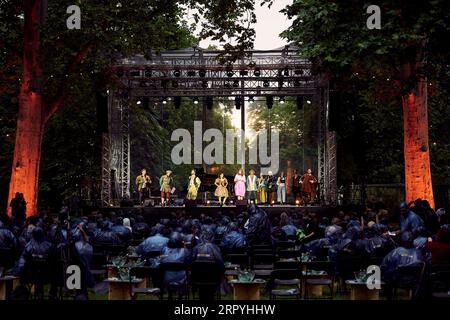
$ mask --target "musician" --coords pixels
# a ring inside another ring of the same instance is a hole
[[[293,180],[292,185],[292,190],[294,199],[294,203],[300,196],[301,198],[301,181],[300,183],[301,176],[298,174],[297,170],[294,170]]]
[[[316,192],[318,180],[312,173],[312,169],[307,169],[307,172],[300,178],[300,182],[302,186],[302,192],[306,198],[305,201],[306,204],[312,204],[315,202],[316,198]]]
[[[200,178],[196,176],[196,171],[194,170],[192,170],[189,179],[188,188],[187,199],[190,200],[196,200],[198,192],[198,190],[201,184],[201,182]]]
[[[161,199],[161,206],[164,206],[170,204],[170,197],[172,186],[173,180],[172,175],[171,177],[172,172],[171,170],[167,170],[165,175],[161,176],[159,183],[160,183]]]
[[[252,168],[249,172],[249,176],[247,178],[247,197],[250,201],[250,204],[253,200],[253,203],[256,199],[257,183],[257,175],[256,177],[255,172]]]
[[[258,183],[258,187],[257,194],[258,204],[265,203],[267,202],[267,189],[266,180],[261,172],[257,182]]]
[[[228,186],[228,182],[223,173],[220,173],[219,177],[215,180],[216,189],[214,194],[218,197],[220,205],[225,205],[226,199],[227,199],[229,195],[227,187]],[[223,197],[223,201],[222,203],[222,199]]]
[[[270,204],[274,203],[276,200],[276,196],[277,186],[276,184],[277,178],[274,176],[272,171],[269,171],[268,173],[267,182],[267,186],[268,200]]]
[[[235,186],[234,188],[235,192],[235,196],[236,194],[238,200],[243,200],[246,192],[246,181],[244,173],[242,168],[240,168],[238,172],[235,176],[234,180]]]
[[[141,170],[141,174],[140,175],[136,177],[136,184],[139,195],[139,201],[141,205],[146,197],[147,198],[150,194],[150,187],[152,183],[151,177],[146,173],[146,169],[145,168]]]
[[[283,170],[278,178],[277,183],[277,200],[280,204],[284,204],[286,201],[286,175],[285,177]]]

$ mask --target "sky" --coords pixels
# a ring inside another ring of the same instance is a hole
[[[274,2],[270,9],[266,5],[262,7],[258,5],[256,6],[255,11],[257,23],[253,25],[256,35],[254,45],[254,49],[259,50],[269,50],[281,47],[288,43],[285,39],[280,38],[279,34],[290,26],[291,23],[284,14],[280,13],[279,11],[287,6],[287,5],[292,4],[293,0],[274,0]],[[239,128],[241,124],[241,114],[239,110],[234,109],[232,113],[232,125]],[[219,44],[208,39],[200,41],[200,47],[206,48],[210,45],[215,45],[219,46]]]
[[[279,34],[290,26],[290,22],[285,15],[279,12],[282,9],[293,2],[293,0],[274,0],[274,3],[269,10],[266,4],[264,7],[256,6],[255,11],[257,19],[257,23],[253,26],[256,33],[254,48],[258,50],[268,50],[281,47],[287,44],[286,40],[279,37]],[[211,44],[217,44],[207,39],[200,42],[200,47],[206,48]]]

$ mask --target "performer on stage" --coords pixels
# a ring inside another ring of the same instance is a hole
[[[249,172],[249,176],[247,178],[247,197],[250,201],[250,204],[253,200],[253,203],[256,199],[257,183],[257,175],[256,177],[255,172],[252,168]]]
[[[300,200],[298,199],[301,198],[301,183],[300,181],[301,177],[298,173],[297,170],[294,170],[293,181],[292,185],[292,189],[294,200],[294,205],[296,200]]]
[[[315,202],[316,194],[316,190],[318,181],[316,177],[312,174],[312,170],[308,169],[306,173],[300,179],[302,187],[302,192],[305,196],[306,197],[305,202],[307,204],[312,204]]]
[[[236,197],[237,195],[237,200],[243,200],[245,196],[246,190],[245,182],[246,182],[245,176],[243,172],[242,167],[235,176],[234,181],[235,185],[234,189]]]
[[[287,203],[286,202],[286,178],[283,171],[282,171],[280,176],[278,177],[277,184],[277,201],[281,204]]]
[[[161,176],[160,180],[159,181],[160,185],[161,197],[161,206],[169,205],[170,203],[170,196],[172,187],[173,179],[171,176],[172,172],[171,170],[167,170],[165,175]]]
[[[146,174],[146,169],[142,169],[140,175],[136,177],[136,184],[139,195],[139,204],[143,204],[144,199],[148,197],[149,196],[150,188],[152,181],[149,175]]]
[[[188,189],[187,198],[189,200],[196,200],[198,192],[198,190],[201,184],[201,182],[200,178],[196,176],[196,171],[194,170],[192,170],[189,179]]]
[[[268,200],[270,204],[274,203],[276,200],[276,192],[277,188],[276,183],[277,180],[275,176],[274,177],[272,171],[269,171],[268,174],[267,180],[267,184]]]
[[[220,173],[219,177],[215,180],[216,189],[215,192],[215,196],[217,196],[219,200],[220,205],[225,205],[227,199],[229,195],[227,187],[228,186],[228,182],[223,173]],[[223,197],[223,201],[222,203],[222,199]]]
[[[262,172],[259,177],[257,182],[258,184],[258,188],[257,193],[258,199],[257,197],[258,204],[266,203],[267,201],[267,189],[266,180],[263,175]]]

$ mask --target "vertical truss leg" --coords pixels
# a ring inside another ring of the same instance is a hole
[[[120,107],[121,115],[121,163],[120,182],[121,192],[120,196],[123,198],[130,198],[130,141],[129,114],[130,110],[129,105],[129,100],[124,98],[121,102],[121,109]]]
[[[103,207],[110,206],[111,202],[111,171],[110,166],[111,162],[110,141],[109,133],[103,133],[102,138],[102,177],[101,175],[102,180],[101,191],[101,202]]]

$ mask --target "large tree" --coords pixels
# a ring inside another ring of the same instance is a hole
[[[293,19],[293,24],[283,35],[299,45],[301,54],[312,59],[320,71],[332,73],[336,81],[336,89],[340,91],[353,90],[348,85],[350,78],[357,77],[365,80],[372,79],[382,79],[391,83],[389,90],[379,91],[380,98],[390,97],[392,101],[400,98],[402,102],[404,141],[403,145],[405,174],[406,200],[411,201],[419,198],[426,199],[434,206],[429,152],[427,102],[428,81],[430,77],[437,78],[443,75],[442,67],[448,63],[449,46],[441,40],[449,37],[449,23],[448,18],[449,2],[444,0],[424,1],[372,1],[370,5],[378,5],[381,10],[381,29],[369,29],[366,24],[369,15],[366,10],[369,5],[366,1],[360,0],[343,1],[297,0],[285,10],[286,14]]]
[[[249,28],[246,22],[254,20],[253,9],[254,2],[249,0],[221,1],[188,0],[170,1],[158,0],[108,1],[96,0],[87,2],[73,1],[19,0],[0,2],[0,47],[7,50],[2,62],[9,68],[14,65],[20,65],[17,120],[14,151],[8,201],[12,198],[16,192],[23,192],[28,205],[27,214],[34,214],[38,208],[37,196],[41,155],[41,147],[46,123],[72,93],[71,89],[78,81],[82,81],[83,73],[79,70],[85,66],[87,72],[97,76],[101,81],[107,73],[108,68],[118,56],[140,53],[148,53],[150,49],[157,50],[171,47],[187,29],[182,23],[185,7],[196,8],[199,14],[207,18],[203,24],[203,34],[221,40],[237,40],[238,46],[229,49],[239,51],[249,47],[255,33]],[[67,8],[76,3],[81,9],[81,30],[68,30],[66,20],[69,16],[66,12]]]

